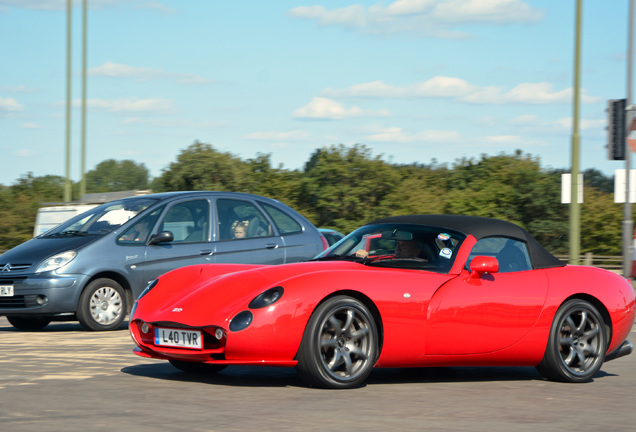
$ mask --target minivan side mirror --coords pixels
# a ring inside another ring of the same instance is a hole
[[[499,264],[497,259],[493,257],[485,256],[477,256],[470,262],[470,268],[471,272],[470,277],[472,279],[480,278],[483,274],[488,273],[497,273],[499,270]]]
[[[148,243],[149,245],[153,245],[163,243],[169,243],[173,241],[174,240],[174,236],[172,232],[168,231],[163,231],[158,233],[151,236]]]

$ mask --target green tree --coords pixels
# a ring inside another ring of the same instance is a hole
[[[561,239],[567,231],[566,210],[560,203],[560,177],[542,170],[538,159],[517,150],[513,155],[502,154],[492,157],[482,156],[480,160],[464,159],[457,163],[450,175],[446,209],[448,213],[472,215],[498,218],[519,224],[530,232],[542,243],[558,249],[562,247]]]
[[[341,231],[348,232],[369,221],[387,214],[380,204],[394,189],[400,178],[396,168],[383,161],[380,156],[372,157],[370,149],[362,145],[356,145],[350,148],[340,145],[318,149],[314,152],[305,166],[304,173],[297,204],[313,221],[317,226],[335,228]]]
[[[38,208],[44,203],[51,202],[60,202],[63,198],[63,192],[64,178],[57,176],[34,177],[31,172],[19,178],[14,185],[2,188],[0,195],[0,251],[9,249],[32,238],[33,234],[33,229]]]
[[[440,214],[444,212],[447,205],[446,200],[449,171],[445,166],[434,166],[409,165],[407,166],[400,166],[396,168],[400,178],[391,192],[385,196],[380,206],[381,213],[391,216],[409,214]]]
[[[117,161],[113,159],[109,159],[100,163],[93,170],[86,172],[86,189],[88,193],[93,193],[142,189],[147,189],[149,184],[149,172],[144,164],[139,164],[130,160]]]
[[[246,160],[249,171],[244,191],[250,193],[267,197],[278,200],[294,208],[298,198],[298,193],[303,175],[300,171],[296,170],[291,171],[285,170],[282,166],[276,167],[271,167],[271,154],[261,154],[259,153],[256,158]]]
[[[605,193],[595,188],[589,187],[585,188],[584,201],[581,207],[580,233],[581,241],[581,253],[589,252],[601,255],[622,255],[622,230],[623,206],[613,202],[613,194]]]
[[[603,193],[612,194],[614,191],[614,176],[610,177],[606,176],[598,170],[591,168],[583,171],[584,181],[586,187],[592,187]]]
[[[211,190],[226,191],[243,191],[248,182],[249,170],[248,164],[230,153],[219,152],[210,145],[196,141],[196,142],[181,152],[177,157],[177,161],[170,164],[168,168],[163,170],[161,175],[152,182],[152,189],[158,192],[165,191]]]

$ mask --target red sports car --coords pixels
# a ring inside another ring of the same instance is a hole
[[[413,215],[381,219],[360,228],[310,262],[271,266],[230,264],[197,265],[174,270],[154,280],[140,296],[131,314],[130,329],[139,356],[167,360],[180,370],[215,372],[229,365],[261,365],[294,367],[309,386],[328,388],[350,388],[362,385],[373,367],[480,366],[535,366],[548,379],[567,382],[583,382],[594,378],[604,362],[631,353],[632,345],[626,339],[634,322],[636,303],[633,288],[628,280],[604,269],[567,265],[550,254],[520,226],[494,219],[453,215]]]

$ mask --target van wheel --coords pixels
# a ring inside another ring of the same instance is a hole
[[[7,319],[12,326],[19,330],[31,331],[34,330],[40,330],[46,327],[51,321],[51,319],[46,317],[17,316],[7,316]]]
[[[124,290],[120,284],[108,278],[101,278],[90,282],[81,294],[77,314],[78,319],[80,323],[86,330],[97,331],[104,331],[117,329],[122,323],[126,316],[127,310],[127,298]]]

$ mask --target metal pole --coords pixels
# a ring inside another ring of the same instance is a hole
[[[573,102],[573,121],[571,166],[571,190],[570,213],[570,237],[569,246],[570,264],[580,264],[580,206],[578,201],[579,179],[579,149],[580,145],[579,124],[579,104],[580,82],[581,20],[582,0],[577,0],[576,7],[575,42],[574,77]]]
[[[66,143],[65,154],[66,158],[65,163],[65,179],[63,199],[66,202],[70,202],[72,197],[72,188],[70,176],[70,163],[71,141],[70,135],[71,133],[71,77],[71,52],[72,4],[72,0],[67,0],[67,59],[66,90]]]
[[[630,198],[631,192],[630,188],[631,154],[631,149],[626,139],[624,143],[625,147],[626,193],[624,208],[623,229],[623,276],[630,277],[632,262],[634,231]],[[626,107],[627,107],[626,120],[626,137],[629,137],[629,128],[631,124],[633,116],[632,103],[632,95],[633,39],[634,0],[630,0],[629,7],[628,27],[627,72]]]
[[[86,93],[87,81],[86,77],[87,65],[87,0],[83,0],[83,26],[82,59],[82,91],[81,124],[81,175],[79,196],[82,197],[86,194],[86,180],[85,176],[86,166]]]

